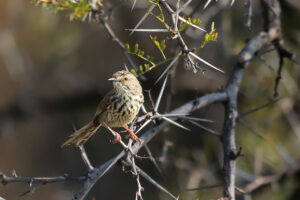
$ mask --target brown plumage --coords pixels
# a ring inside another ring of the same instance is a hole
[[[111,79],[108,80],[113,81],[113,89],[109,92],[104,97],[99,104],[93,120],[86,125],[81,128],[73,133],[70,137],[62,146],[62,147],[73,144],[79,146],[85,143],[101,126],[116,127],[123,127],[129,132],[129,136],[133,139],[139,141],[138,137],[129,129],[126,125],[132,121],[138,113],[140,108],[144,101],[141,85],[135,76],[129,72],[125,71],[119,71],[114,73]],[[117,136],[114,142],[120,142],[121,138],[118,133],[115,132]]]

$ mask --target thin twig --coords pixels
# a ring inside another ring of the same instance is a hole
[[[286,169],[286,170],[278,174],[274,174],[265,176],[260,176],[255,178],[253,181],[246,185],[242,188],[245,192],[249,194],[262,187],[270,184],[275,183],[287,177],[290,177],[296,173],[300,171],[300,164],[298,163],[294,163],[294,164],[287,168]]]
[[[71,181],[80,182],[85,181],[87,177],[85,176],[78,176],[76,177],[65,174],[61,176],[51,177],[30,177],[12,176],[6,176],[4,173],[0,172],[0,180],[3,185],[10,184],[8,183],[23,182],[30,184],[38,183],[43,184],[60,182]]]
[[[164,177],[162,169],[160,168],[156,160],[153,156],[150,149],[146,143],[144,146],[148,155],[149,155],[150,159],[154,165],[155,167],[162,177]]]
[[[100,16],[100,21],[105,28],[107,32],[111,38],[112,41],[117,43],[118,45],[122,50],[125,56],[129,62],[132,67],[136,70],[137,70],[136,64],[134,62],[130,56],[127,52],[125,48],[125,46],[122,41],[118,38],[111,28],[107,22],[105,18],[101,18]]]
[[[130,34],[128,35],[132,35],[135,31],[144,21],[149,15],[155,7],[155,4],[152,4],[145,14],[137,24],[132,30]]]
[[[262,109],[263,109],[272,105],[280,100],[279,98],[274,98],[276,99],[273,99],[265,104],[259,106],[255,108],[245,112],[239,114],[239,118],[242,118],[249,115],[253,113],[261,110]]]
[[[161,88],[160,92],[155,105],[154,110],[155,111],[157,111],[158,107],[160,104],[163,93],[165,89],[168,76],[166,76],[166,77]]]
[[[81,156],[83,161],[84,161],[85,165],[87,166],[88,170],[93,170],[94,168],[91,164],[89,160],[83,145],[80,145],[79,147]]]
[[[279,96],[278,88],[279,86],[280,81],[282,77],[281,74],[282,74],[282,70],[284,65],[284,57],[280,51],[277,51],[279,55],[279,66],[277,71],[277,75],[275,80],[274,93],[273,97],[276,98]]]
[[[131,157],[131,164],[133,172],[133,173],[136,177],[137,184],[138,186],[138,190],[136,192],[136,198],[134,199],[139,200],[137,199],[143,200],[142,193],[143,190],[144,192],[144,188],[141,185],[139,176],[140,172],[137,170],[134,157]]]
[[[194,121],[188,121],[191,123],[201,128],[214,135],[219,137],[220,135],[221,137],[221,133],[220,133],[216,131],[206,127]]]
[[[222,184],[217,184],[213,185],[201,186],[200,187],[194,188],[186,189],[186,191],[195,191],[202,190],[211,189],[219,187],[222,187]]]
[[[254,129],[250,126],[252,125],[249,125],[246,121],[242,119],[238,119],[237,122],[238,122],[245,127],[252,133],[259,138],[265,140],[265,138]]]
[[[252,0],[248,0],[247,4],[248,10],[247,19],[246,26],[250,31],[251,29],[252,19],[253,11],[253,7],[252,3],[253,4]]]

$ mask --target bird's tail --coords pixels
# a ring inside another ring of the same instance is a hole
[[[62,144],[62,148],[69,145],[75,144],[76,146],[80,146],[84,144],[96,131],[100,128],[101,124],[97,125],[94,124],[93,121],[84,126],[80,129],[74,132],[66,142]]]

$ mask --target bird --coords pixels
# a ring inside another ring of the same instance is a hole
[[[136,77],[130,72],[123,70],[114,73],[110,79],[108,80],[113,82],[113,89],[108,92],[100,102],[98,106],[95,114],[92,120],[87,124],[78,130],[73,133],[67,141],[62,144],[62,148],[63,147],[74,144],[79,147],[85,143],[101,126],[105,127],[111,130],[115,133],[115,138],[113,142],[116,143],[121,141],[121,136],[110,128],[117,127],[122,127],[129,132],[128,137],[132,138],[135,141],[141,141],[127,126],[136,116],[139,112],[140,108],[144,102],[143,90],[140,83]]]

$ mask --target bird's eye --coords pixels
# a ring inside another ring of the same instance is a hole
[[[129,79],[126,77],[123,79],[126,81]]]

